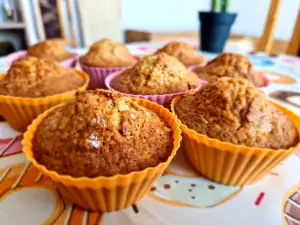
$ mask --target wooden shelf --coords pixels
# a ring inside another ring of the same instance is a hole
[[[25,23],[19,22],[13,23],[15,22],[10,22],[12,23],[0,23],[0,30],[16,29],[24,29],[25,27]]]

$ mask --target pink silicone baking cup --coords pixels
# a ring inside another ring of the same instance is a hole
[[[107,68],[99,68],[86,66],[82,64],[79,61],[80,66],[83,71],[89,75],[90,83],[89,81],[88,89],[92,90],[97,89],[106,89],[106,87],[104,83],[105,78],[110,74],[111,74],[115,72],[122,71],[130,68],[131,67]]]
[[[24,51],[20,51],[14,52],[8,55],[6,59],[7,63],[9,66],[13,64],[12,63],[18,59],[23,57],[27,55],[27,51],[23,50]]]
[[[205,66],[207,64],[205,63],[198,65],[193,65],[188,67],[188,70],[192,72],[194,71],[194,69]]]
[[[73,57],[60,62],[60,65],[66,68],[75,68],[76,62],[78,57],[79,56],[75,55]]]
[[[103,68],[87,66],[81,63],[78,57],[78,63],[83,71],[89,75],[90,82],[88,88],[88,89],[92,90],[97,89],[106,89],[106,86],[104,82],[105,78],[110,74],[115,73],[113,72],[123,71],[128,69],[132,67],[119,67]],[[138,61],[140,58],[135,56],[135,57]]]
[[[19,51],[12,53],[7,56],[7,63],[9,66],[13,64],[14,60],[15,62],[16,60],[26,56],[27,55],[27,51],[23,50],[24,51]],[[60,65],[67,68],[71,68],[75,67],[76,62],[77,58],[77,55],[74,55],[74,56],[66,60],[60,62]]]
[[[141,98],[147,100],[157,103],[166,107],[167,108],[169,108],[172,100],[174,97],[179,96],[192,92],[194,92],[201,88],[202,84],[202,81],[201,81],[199,86],[196,88],[183,92],[166,94],[154,95],[141,95],[129,94],[120,92],[121,93],[131,97]],[[107,76],[104,82],[107,89],[118,92],[117,90],[113,89],[110,85],[112,81],[113,80],[118,76],[119,76],[122,71],[117,71],[119,72],[115,72]]]
[[[269,86],[271,82],[270,80],[266,75],[262,74],[263,76],[264,82],[264,86],[258,88],[265,88]],[[189,70],[189,71],[193,72],[196,68],[203,67],[201,66],[192,66],[188,68]],[[206,80],[201,80],[202,84],[204,85],[208,83]]]
[[[268,87],[271,83],[271,80],[263,73],[261,72],[259,72],[263,74],[262,75],[264,80],[264,86],[262,87],[259,88],[264,88]]]

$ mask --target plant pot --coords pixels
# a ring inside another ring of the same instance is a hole
[[[203,51],[218,53],[222,52],[225,44],[230,32],[231,27],[234,22],[237,15],[236,13],[223,13],[203,12],[199,12],[199,20],[201,21],[200,30],[201,35],[200,42],[200,49]]]

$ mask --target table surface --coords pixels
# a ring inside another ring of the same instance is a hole
[[[183,224],[196,225],[265,225],[300,224],[300,151],[276,168],[264,178],[256,184],[242,188],[225,186],[207,180],[199,176],[188,164],[180,150],[166,172],[151,189],[150,193],[141,200],[135,207],[126,209],[119,212],[102,214],[86,211],[78,208],[60,197],[48,179],[44,177],[26,160],[21,152],[21,144],[22,134],[15,131],[5,122],[0,122],[0,225],[29,225],[52,224],[58,225],[62,224],[79,225],[84,224],[125,225],[129,224],[140,225],[179,225]],[[263,90],[268,98],[287,107],[296,113],[300,115],[300,59],[295,57],[281,56],[270,57],[260,53],[248,55],[256,70],[264,72],[271,81],[270,85]],[[158,43],[154,44],[137,43],[128,46],[133,55],[139,55],[150,54],[163,44]],[[0,59],[0,73],[5,73],[8,68],[5,57]],[[207,59],[214,58],[214,54],[203,53]],[[79,53],[84,53],[86,49],[75,49]]]

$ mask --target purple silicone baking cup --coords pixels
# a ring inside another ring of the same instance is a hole
[[[6,61],[7,59],[7,63],[10,67],[12,65],[15,60],[16,62],[16,60],[26,56],[27,55],[27,51],[19,51],[12,53],[8,55]],[[77,55],[74,55],[74,56],[66,60],[60,62],[60,65],[66,68],[71,68],[75,67],[76,62],[77,58]]]
[[[262,73],[264,81],[264,86],[258,88],[264,88],[268,87],[271,83],[270,79],[265,75],[263,74]],[[192,66],[188,68],[190,70],[188,71],[194,72],[195,69],[203,66]],[[204,85],[208,83],[206,80],[201,80],[202,85]]]
[[[194,69],[201,67],[203,67],[207,64],[203,63],[202,65],[193,65],[188,67],[188,70],[192,72],[194,71]]]
[[[89,75],[90,82],[89,83],[88,89],[92,90],[97,89],[106,89],[106,87],[104,83],[105,78],[110,74],[115,73],[113,72],[123,71],[128,69],[132,67],[119,67],[103,68],[87,66],[81,63],[78,57],[78,63],[83,71]],[[134,56],[134,58],[136,58],[138,60],[141,58]]]
[[[187,93],[194,92],[201,88],[202,84],[203,85],[201,81],[200,84],[197,88],[191,89],[187,91],[178,93],[163,94],[157,95],[141,95],[129,94],[120,92],[120,93],[124,94],[130,97],[133,97],[140,98],[154,102],[164,106],[164,107],[169,108],[172,100],[174,97],[187,94]],[[115,79],[118,75],[119,76],[122,71],[117,71],[119,72],[115,72],[107,76],[104,82],[107,89],[114,91],[119,92],[119,91],[116,90],[111,87],[110,84],[114,78]]]
[[[77,55],[73,55],[75,56],[71,58],[60,62],[60,65],[66,68],[75,68],[77,59],[78,57]]]
[[[129,69],[130,67],[103,68],[99,68],[86,66],[80,63],[79,63],[81,68],[84,72],[88,74],[90,82],[89,80],[89,82],[88,89],[92,90],[97,89],[106,89],[106,87],[104,83],[105,78],[110,74],[117,72],[123,71]]]
[[[13,62],[20,58],[21,58],[27,55],[27,51],[16,51],[18,52],[14,52],[8,55],[6,59],[7,63],[9,66],[13,64]]]

